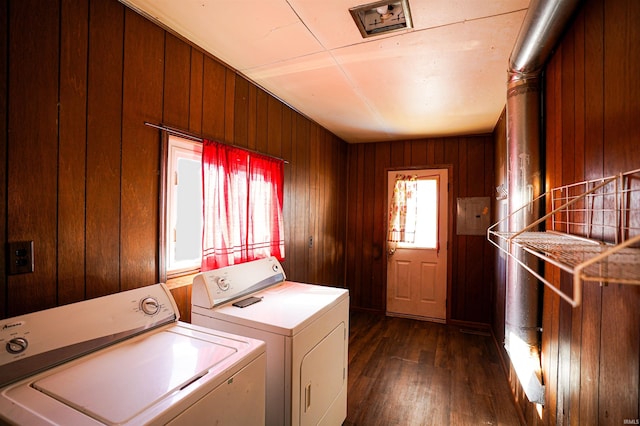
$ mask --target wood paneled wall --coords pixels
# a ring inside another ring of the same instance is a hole
[[[204,136],[283,158],[289,162],[285,167],[285,270],[289,279],[321,284],[342,285],[344,277],[345,196],[341,196],[346,178],[346,143],[246,80],[235,71],[115,1],[67,0],[42,2],[35,0],[8,0],[0,5],[0,100],[0,136],[0,175],[7,184],[0,186],[1,241],[34,240],[35,273],[7,276],[4,261],[0,263],[0,316],[13,316],[155,283],[158,278],[160,131],[144,125],[145,121],[182,128]],[[182,311],[189,307],[189,288],[174,290]],[[6,246],[2,243],[0,257],[5,260]],[[181,312],[188,321],[189,312]]]
[[[493,251],[485,236],[456,236],[455,205],[458,197],[480,197],[493,195],[494,167],[494,151],[492,135],[478,136],[409,140],[400,142],[348,145],[348,205],[346,255],[346,284],[350,289],[352,307],[356,309],[384,312],[386,308],[386,280],[387,260],[386,251],[387,189],[387,170],[395,168],[428,167],[450,168],[450,210],[448,288],[448,319],[489,324],[491,320],[493,295]]]
[[[590,0],[584,3],[546,67],[545,75],[546,181],[549,188],[629,171],[640,167],[640,85],[637,77],[640,73],[640,27],[640,3],[634,0]],[[637,424],[640,418],[640,286],[613,284],[601,288],[597,283],[583,283],[583,304],[573,309],[550,290],[545,290],[543,306],[542,363],[546,394],[541,417],[534,406],[527,401],[513,373],[511,379],[512,388],[528,424],[595,425]],[[546,270],[546,275],[565,290],[571,288],[570,275],[550,266]],[[503,322],[494,324],[496,336],[504,326]],[[638,209],[640,200],[632,200],[633,208]]]

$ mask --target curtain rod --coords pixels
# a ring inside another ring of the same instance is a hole
[[[189,132],[177,129],[167,126],[163,125],[159,125],[145,121],[144,124],[147,126],[155,128],[177,136],[185,137],[185,138],[201,142],[203,142],[205,138],[201,137]],[[283,162],[285,165],[290,163],[282,158],[242,147],[236,147],[243,150],[253,153],[266,156]]]

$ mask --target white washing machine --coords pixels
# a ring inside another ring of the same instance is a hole
[[[346,289],[285,281],[285,274],[277,258],[267,258],[200,273],[194,279],[192,294],[192,323],[265,341],[267,345],[267,391],[266,424],[270,426],[309,425],[341,425],[346,418],[347,402],[348,333],[349,295]]]
[[[168,289],[162,283],[8,319],[0,320],[0,423],[35,425],[123,425],[160,424],[183,425],[206,424],[235,425],[263,425],[265,418],[265,381],[266,355],[264,342],[192,325],[178,321],[178,310]]]

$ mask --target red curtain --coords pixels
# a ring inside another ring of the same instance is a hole
[[[283,211],[283,161],[244,150],[240,148],[206,140],[203,143],[203,204],[204,214],[202,271],[209,270],[270,256],[274,256],[280,260],[284,260]]]

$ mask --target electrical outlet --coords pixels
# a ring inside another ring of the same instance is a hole
[[[34,271],[34,258],[33,253],[34,241],[17,241],[8,243],[8,274],[13,275],[17,274],[30,273]]]
[[[308,240],[308,246],[309,248],[313,248],[313,236],[310,236]]]

